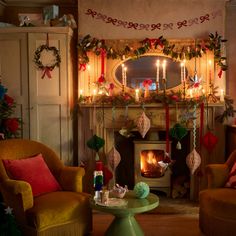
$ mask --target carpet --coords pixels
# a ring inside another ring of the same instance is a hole
[[[159,206],[153,210],[148,212],[150,214],[185,214],[198,215],[199,211],[199,207],[198,203],[185,198],[180,198],[176,199],[164,197],[162,196],[158,196],[159,198]]]

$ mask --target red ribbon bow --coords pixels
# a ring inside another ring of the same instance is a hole
[[[42,74],[41,78],[44,79],[45,75],[50,79],[52,78],[50,71],[51,71],[53,70],[49,67],[46,67],[41,70],[43,70],[43,74]]]

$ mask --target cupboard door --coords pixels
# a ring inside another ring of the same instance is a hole
[[[30,108],[28,102],[28,81],[27,46],[27,34],[23,33],[6,33],[0,31],[0,73],[2,85],[5,86],[8,90],[7,92],[9,96],[13,97],[17,104],[14,116],[18,117],[22,119],[22,125],[21,138],[29,138],[29,112]]]
[[[44,143],[50,147],[60,156],[64,163],[69,164],[72,156],[71,153],[71,148],[70,119],[69,101],[70,97],[70,81],[68,77],[69,73],[68,64],[68,36],[65,34],[48,33],[49,41],[49,47],[54,46],[59,50],[61,58],[61,62],[59,67],[55,67],[51,72],[51,79],[46,76],[42,79],[42,70],[37,69],[34,61],[33,63],[35,50],[41,45],[46,44],[47,34],[45,33],[28,33],[28,42],[29,52],[28,56],[29,60],[29,100],[31,109],[30,112],[30,139],[36,140]]]

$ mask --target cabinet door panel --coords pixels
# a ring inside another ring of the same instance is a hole
[[[12,33],[8,34],[0,32],[0,72],[2,83],[8,90],[8,95],[14,98],[17,104],[14,115],[22,119],[22,138],[29,138],[29,115],[28,92],[28,78],[27,51],[27,35],[24,33]]]
[[[52,79],[46,77],[42,78],[42,71],[37,69],[33,61],[35,49],[41,45],[46,44],[47,33],[28,33],[29,51],[29,77],[30,99],[30,106],[34,108],[30,112],[31,123],[30,121],[30,138],[40,141],[46,144],[56,151],[63,161],[67,163],[70,148],[69,127],[69,106],[68,108],[69,100],[67,62],[68,57],[67,53],[68,51],[66,34],[49,34],[49,46],[54,46],[59,49],[61,60],[60,66],[55,68],[51,72]]]

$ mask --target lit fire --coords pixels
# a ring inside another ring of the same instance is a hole
[[[141,150],[140,161],[141,175],[145,177],[152,178],[160,177],[162,176],[164,172],[163,167],[157,162],[163,161],[164,159],[164,151],[162,150],[143,150],[142,152]]]

